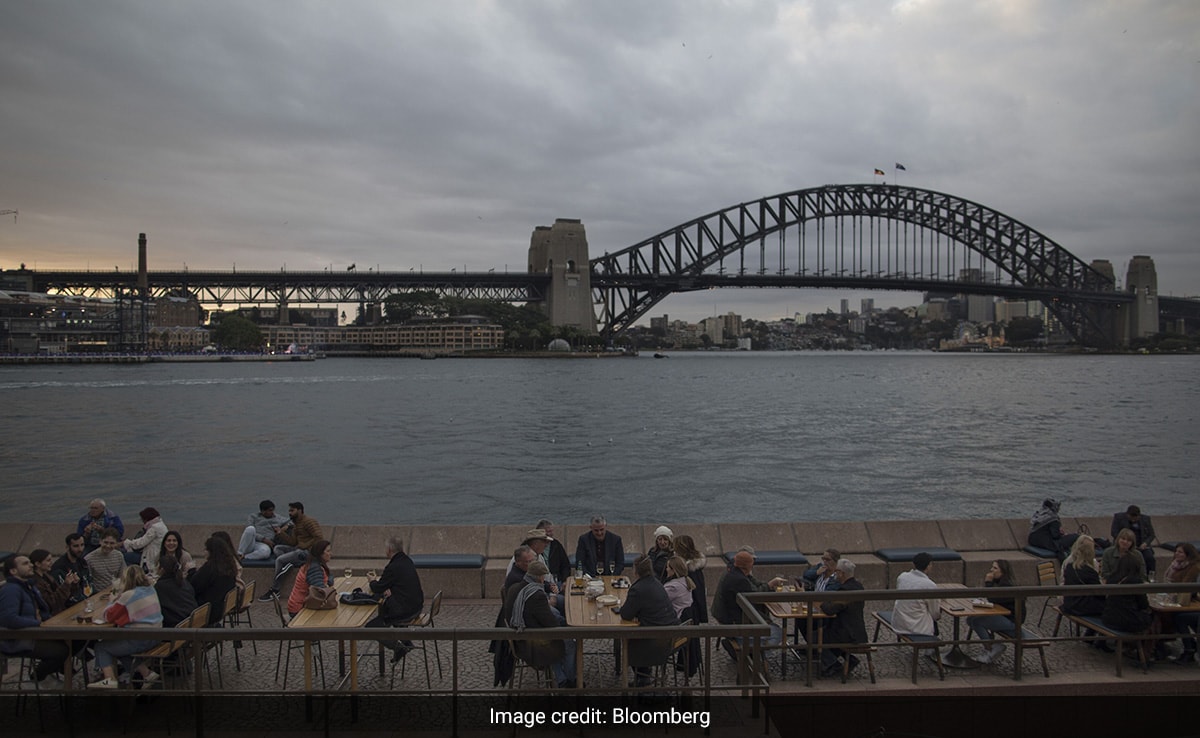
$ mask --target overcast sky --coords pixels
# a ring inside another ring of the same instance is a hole
[[[531,230],[563,216],[583,220],[593,256],[622,248],[714,210],[776,193],[831,183],[872,182],[874,168],[908,167],[900,183],[946,192],[990,206],[1046,234],[1084,260],[1110,259],[1121,276],[1131,255],[1148,253],[1157,263],[1161,293],[1200,295],[1200,2],[1121,0],[959,0],[735,2],[597,0],[593,2],[398,0],[329,2],[224,0],[85,3],[32,0],[5,3],[0,30],[0,209],[19,209],[19,219],[0,219],[0,268],[134,268],[138,232],[149,234],[151,268],[340,269],[351,263],[384,270],[523,269]],[[667,299],[652,312],[690,320],[729,310],[767,320],[872,295],[877,305],[916,304],[920,296],[801,290],[718,290]]]

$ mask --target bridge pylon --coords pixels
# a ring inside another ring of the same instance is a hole
[[[590,335],[596,333],[596,320],[592,305],[591,275],[586,234],[583,224],[577,219],[557,218],[552,226],[536,226],[532,234],[528,254],[528,273],[548,273],[551,279],[543,307],[552,325],[574,327]]]

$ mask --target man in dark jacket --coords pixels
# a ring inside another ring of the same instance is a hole
[[[386,597],[379,606],[379,614],[365,625],[369,627],[403,627],[420,615],[424,604],[421,582],[413,561],[404,551],[401,539],[397,535],[388,538],[386,555],[390,558],[380,578],[369,583],[372,593]],[[380,643],[393,651],[393,662],[398,661],[415,647],[411,641],[392,641],[380,641]]]
[[[113,528],[117,530],[119,539],[124,536],[124,525],[119,515],[107,508],[106,503],[101,499],[94,499],[89,504],[88,512],[78,520],[77,532],[85,537],[85,554],[99,548],[104,529]]]
[[[534,561],[529,566],[522,580],[511,585],[505,590],[502,618],[506,625],[519,632],[528,629],[552,628],[560,625],[560,618],[551,606],[543,585],[544,578],[549,572],[544,562]],[[576,684],[576,652],[574,639],[532,639],[514,641],[516,655],[526,663],[538,668],[554,667],[558,687],[573,688]]]
[[[654,574],[651,559],[643,555],[638,557],[634,565],[636,579],[630,587],[625,601],[618,613],[623,620],[637,620],[640,626],[666,626],[679,624],[678,618],[662,583]],[[651,682],[651,667],[666,660],[671,654],[672,638],[640,639],[629,641],[629,663],[635,668],[635,686],[643,686]]]
[[[619,536],[607,530],[606,518],[596,514],[590,522],[590,531],[581,535],[577,543],[576,559],[577,565],[582,566],[584,573],[594,577],[603,574],[621,574],[624,566],[624,553],[623,542]]]
[[[1153,545],[1157,537],[1149,516],[1143,515],[1137,505],[1130,505],[1124,513],[1118,513],[1114,514],[1110,530],[1111,539],[1116,540],[1121,530],[1127,528],[1134,532],[1136,540],[1136,547],[1143,558],[1147,575],[1153,579],[1156,569]]]
[[[34,585],[34,568],[28,556],[13,554],[4,559],[2,565],[5,582],[0,588],[0,627],[11,630],[39,627],[43,621],[50,617],[49,607]],[[39,683],[55,672],[62,672],[70,652],[66,644],[56,641],[28,639],[0,641],[0,652],[10,656],[31,655],[39,659],[34,671],[34,677]]]
[[[821,604],[821,611],[833,619],[827,622],[824,631],[824,643],[849,643],[858,644],[868,642],[864,620],[864,601],[859,600],[854,602],[838,601],[825,602]],[[840,657],[845,656],[849,659],[851,673],[857,667],[858,659],[852,655],[846,654],[843,649],[826,647],[821,654],[822,676],[834,676],[841,671]],[[861,591],[865,587],[854,577],[856,565],[848,559],[842,558],[837,563],[835,574],[840,585],[839,591]]]
[[[71,605],[86,599],[85,586],[90,588],[91,580],[88,565],[84,558],[85,549],[84,536],[78,533],[70,533],[65,537],[66,550],[64,554],[56,560],[51,569],[51,574],[57,582],[63,582],[70,583],[72,587],[70,597],[66,604]]]

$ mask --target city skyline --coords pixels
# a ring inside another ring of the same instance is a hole
[[[947,0],[830,3],[483,4],[463,1],[411,6],[366,1],[348,9],[277,2],[218,2],[159,6],[115,0],[99,15],[59,1],[15,5],[0,28],[0,61],[6,70],[0,210],[19,210],[19,218],[0,220],[0,268],[132,268],[136,233],[147,232],[152,243],[150,269],[318,269],[355,264],[389,270],[522,270],[531,229],[563,217],[584,221],[594,255],[615,251],[711,211],[768,195],[827,183],[892,182],[950,193],[998,210],[1048,235],[1083,260],[1109,259],[1120,276],[1134,254],[1150,254],[1162,270],[1160,293],[1181,296],[1200,292],[1199,213],[1191,200],[1200,183],[1200,102],[1195,95],[1200,15],[1189,2],[954,3]],[[861,294],[744,290],[720,295],[719,310],[766,316],[816,311]],[[708,312],[712,294],[673,295],[655,310]],[[881,303],[897,301],[886,293],[868,293]]]

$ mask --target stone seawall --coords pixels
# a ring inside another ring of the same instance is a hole
[[[709,560],[706,570],[710,597],[725,566],[720,554],[749,544],[759,552],[801,553],[814,563],[823,549],[835,548],[857,565],[857,576],[867,589],[889,589],[900,572],[909,569],[908,562],[886,562],[875,552],[892,548],[944,548],[958,552],[960,560],[934,562],[930,573],[936,581],[979,585],[992,560],[1004,558],[1013,562],[1019,585],[1035,585],[1037,557],[1021,550],[1026,541],[1028,519],[970,519],[966,520],[721,523],[666,523],[676,535],[689,534]],[[471,554],[480,557],[481,566],[420,568],[420,574],[427,597],[440,590],[450,599],[496,599],[513,549],[519,545],[530,526],[498,525],[327,525],[322,527],[333,548],[332,569],[339,576],[346,566],[359,572],[383,566],[388,536],[399,535],[412,555]],[[61,554],[65,536],[74,530],[73,523],[0,523],[0,551],[28,553],[39,547]],[[1200,541],[1199,514],[1152,517],[1160,541]],[[203,541],[215,530],[225,530],[237,542],[243,526],[185,524],[171,527],[180,532],[186,549],[196,558],[204,557]],[[621,536],[627,553],[645,552],[652,543],[657,523],[612,525],[609,530]],[[1071,532],[1086,524],[1094,536],[1108,538],[1111,517],[1064,518],[1064,527]],[[804,567],[799,564],[760,564],[756,566],[757,577],[798,576]],[[586,524],[557,525],[557,533],[569,553],[573,555],[578,537],[589,530]],[[244,577],[257,582],[260,592],[271,578],[271,568],[247,566]],[[1156,549],[1160,574],[1165,571],[1173,552],[1160,547]]]

